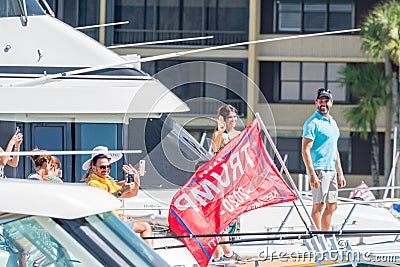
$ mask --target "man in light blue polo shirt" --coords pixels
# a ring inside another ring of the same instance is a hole
[[[318,230],[326,231],[330,230],[331,220],[333,212],[337,209],[338,185],[338,178],[340,187],[343,187],[347,184],[343,174],[339,153],[337,148],[337,144],[340,133],[335,120],[328,114],[333,104],[333,99],[330,89],[320,88],[317,93],[317,97],[315,103],[317,110],[304,124],[303,128],[302,149],[302,157],[309,175],[313,198],[313,206],[311,215]]]

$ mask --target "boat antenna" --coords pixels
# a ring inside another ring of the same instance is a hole
[[[45,9],[48,13],[50,16],[55,17],[55,14],[48,3],[47,2],[46,0],[40,0],[43,4],[45,8]]]
[[[26,4],[26,0],[22,0],[22,4],[21,1],[21,0],[18,1],[18,2],[20,6],[21,10],[21,16],[25,24],[25,26],[26,26],[28,22],[27,9]]]
[[[38,85],[59,78],[63,78],[75,75],[116,67],[137,63],[141,63],[170,58],[196,53],[227,48],[238,46],[255,44],[278,41],[296,39],[329,35],[347,33],[360,31],[360,29],[351,29],[347,30],[344,30],[325,32],[307,34],[288,36],[273,38],[250,41],[236,43],[209,47],[191,50],[187,51],[170,53],[161,55],[153,56],[121,62],[97,66],[85,68],[43,76],[26,81],[27,80],[6,85],[0,85],[0,87],[30,86]]]
[[[111,26],[121,25],[125,24],[129,24],[129,21],[122,21],[120,22],[108,23],[92,25],[83,26],[75,27],[74,29],[78,30],[94,28],[104,27]]]

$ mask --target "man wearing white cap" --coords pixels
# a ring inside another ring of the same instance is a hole
[[[111,164],[122,158],[122,153],[109,153],[108,148],[103,146],[98,146],[93,149],[92,157],[82,165],[82,170],[88,170],[82,180],[86,182],[88,185],[97,187],[103,189],[118,198],[129,198],[137,195],[140,184],[140,177],[139,173],[131,164],[127,165],[123,165],[123,170],[127,175],[132,174],[134,177],[134,182],[129,182],[124,180],[117,183],[110,175]],[[124,215],[116,213],[127,225],[131,226],[132,230],[137,233],[142,237],[152,237],[152,230],[150,225],[146,222],[138,221],[129,216]],[[153,247],[153,240],[145,239],[146,243]]]

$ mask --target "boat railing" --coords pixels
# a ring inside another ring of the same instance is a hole
[[[400,203],[400,199],[396,198],[391,198],[371,200],[364,200],[354,199],[339,197],[338,200],[337,205],[341,206],[342,205],[368,205],[375,204]],[[121,208],[118,209],[121,211],[150,211],[156,213],[160,215],[164,213],[170,209],[167,206],[163,207],[146,208],[144,207],[127,207],[124,203]],[[267,208],[280,208],[284,207],[291,208],[288,213],[292,213],[295,204],[288,202],[284,203],[270,206]],[[303,198],[309,198],[311,201],[311,191],[302,191]],[[366,190],[366,188],[348,188],[344,189],[338,189],[341,191],[362,190]],[[371,187],[367,190],[383,190],[387,187]],[[310,207],[314,204],[311,202],[304,204]],[[400,186],[394,186],[398,189],[400,189]]]
[[[138,213],[142,213],[142,214],[135,218],[144,220],[159,228],[165,229],[168,225],[167,218],[169,207],[157,207],[153,208],[133,207],[127,207],[123,206],[120,210],[123,212],[130,212],[133,214]],[[358,205],[365,205],[382,206],[387,207],[387,204],[391,204],[400,202],[400,199],[391,199],[365,200],[352,199],[339,197],[338,206],[346,205],[350,205],[352,206],[344,219],[341,223],[332,225],[332,229],[337,230],[342,230],[351,222],[350,218]],[[279,226],[263,226],[268,231],[275,229],[280,232],[286,229],[291,230],[300,229],[301,225],[292,225],[288,226],[286,225],[291,215],[295,209],[295,205],[298,201],[290,203],[284,203],[267,207],[270,208],[289,208]],[[301,192],[304,197],[311,199],[311,192]],[[352,190],[365,190],[365,188],[346,188],[348,189],[341,189],[349,191]],[[373,187],[372,190],[384,190],[386,187]],[[309,208],[313,205],[311,201],[304,204]],[[147,211],[148,213],[144,215],[142,211]],[[304,225],[302,227],[304,230]]]
[[[337,199],[340,200],[337,204],[340,205],[350,205],[357,204],[364,205],[382,203],[395,203],[400,202],[400,198],[391,198],[371,200],[363,200],[340,197]],[[161,207],[145,207],[147,208],[139,207],[125,207],[124,203],[120,209],[121,211],[126,210],[126,211],[130,210],[145,211],[143,210],[150,211],[157,211],[160,215],[164,211],[169,211],[169,206]],[[400,189],[400,186],[378,186],[380,187],[357,188],[339,188],[339,192],[346,191],[350,191],[357,190],[355,191],[369,190],[374,191],[378,190],[395,189]],[[269,206],[269,208],[284,207],[292,207],[294,204],[286,202],[285,203]],[[304,199],[305,198],[309,198],[311,201],[311,191],[300,191]],[[312,206],[312,203],[304,203],[308,206]],[[123,203],[125,202],[122,198]]]
[[[382,207],[386,208],[391,207],[392,204],[400,202],[400,199],[391,198],[370,200],[366,200],[354,199],[339,197],[337,202],[338,206],[351,205],[350,210],[345,215],[344,220],[339,223],[332,224],[332,230],[343,231],[348,224],[354,225],[354,223],[351,219],[351,217],[358,205],[369,205],[377,207]],[[167,219],[169,207],[165,205],[162,207],[153,207],[149,208],[141,207],[127,207],[124,203],[120,210],[125,213],[126,212],[131,214],[140,213],[137,219],[144,220],[152,224],[155,228],[163,230],[168,229],[168,223]],[[283,219],[279,225],[273,226],[265,225],[264,228],[268,233],[275,230],[278,232],[287,231],[305,230],[305,225],[287,225],[290,217],[295,209],[295,205],[300,203],[298,199],[297,201],[268,206],[268,208],[287,208]],[[400,189],[400,186],[377,186],[379,187],[357,188],[343,188],[338,191],[350,191],[354,190],[358,191],[365,190],[369,190],[373,191],[390,189],[395,190]],[[303,199],[311,200],[304,202],[306,207],[311,208],[313,204],[312,202],[311,191],[302,191],[301,194]],[[143,210],[148,213],[143,214]],[[287,241],[290,243],[294,241]],[[270,244],[275,242],[271,241]]]

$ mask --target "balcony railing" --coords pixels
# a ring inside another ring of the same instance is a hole
[[[179,31],[157,30],[158,31],[150,30],[122,29],[114,29],[114,45],[137,43],[153,41],[196,37],[203,36],[215,36],[211,39],[190,41],[186,42],[168,43],[168,45],[195,45],[210,46],[227,44],[232,43],[243,42],[248,40],[247,32],[243,31]]]

